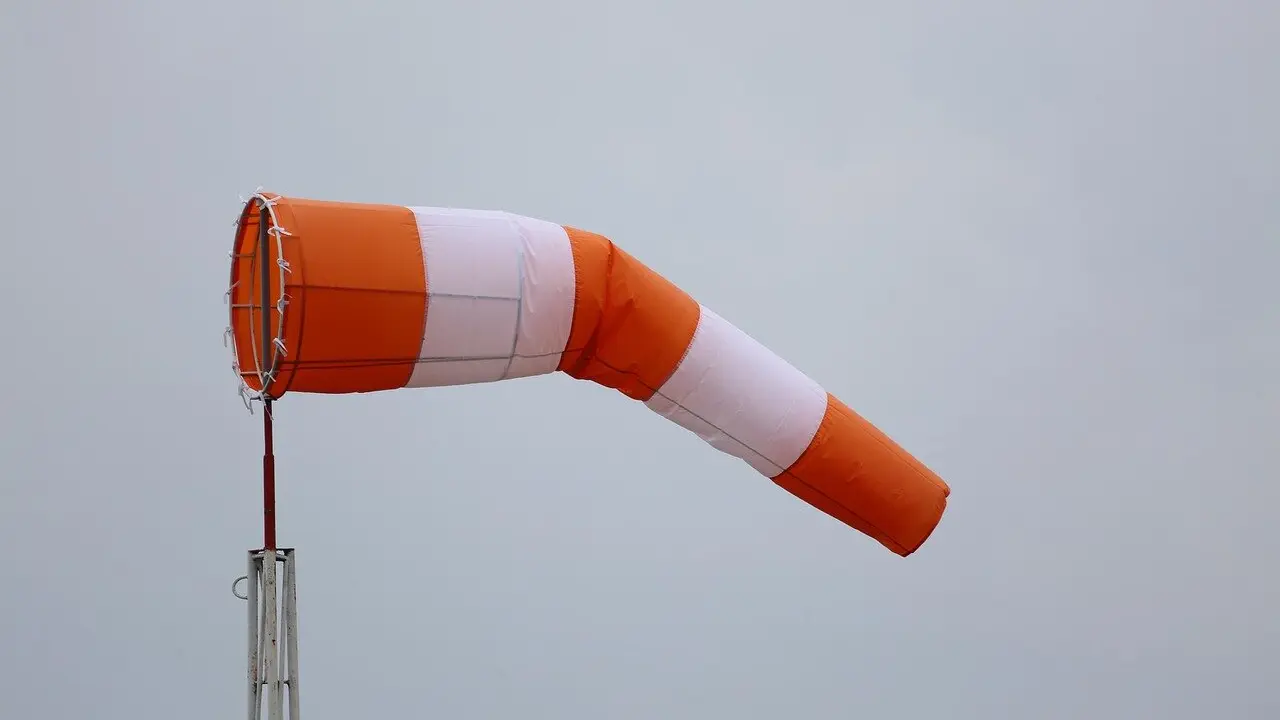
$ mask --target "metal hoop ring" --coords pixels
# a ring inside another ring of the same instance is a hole
[[[251,400],[266,401],[269,397],[270,386],[275,380],[281,358],[285,354],[283,340],[288,300],[286,275],[291,272],[285,259],[282,236],[291,234],[282,227],[275,206],[282,196],[264,193],[258,190],[243,204],[237,224],[237,239],[245,223],[256,208],[260,218],[264,212],[266,221],[261,230],[275,245],[280,292],[276,302],[272,307],[280,316],[278,328],[270,342],[271,348],[258,347],[263,328],[256,327],[251,312],[248,323],[254,366],[252,372],[240,367],[236,337],[232,329],[237,306],[232,300],[232,291],[243,278],[232,284],[226,293],[229,314],[227,330],[224,340],[231,350],[233,371],[237,374],[240,395],[252,413]],[[266,295],[256,296],[256,306],[260,306],[261,320],[269,328],[271,324]],[[261,236],[254,252],[256,266],[260,264],[261,254],[271,252],[264,246]],[[257,375],[261,390],[251,390],[246,380],[246,375]],[[250,289],[249,308],[255,307],[255,293]],[[236,264],[233,260],[230,275],[235,276]],[[233,248],[232,259],[237,258]]]

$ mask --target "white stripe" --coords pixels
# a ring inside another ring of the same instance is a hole
[[[553,372],[557,367],[571,330],[574,298],[574,268],[568,236],[559,225],[498,211],[413,207],[422,244],[428,296],[426,323],[419,361],[406,387],[421,387],[477,383]]]
[[[522,377],[555,372],[569,340],[573,322],[576,271],[569,237],[562,225],[520,216],[511,216],[518,230],[523,249],[523,298],[515,355],[506,377]]]
[[[688,351],[670,378],[645,405],[689,430],[719,450],[744,460],[759,472],[773,479],[796,461],[814,438],[826,410],[827,393],[815,382],[734,325],[702,306],[699,321]]]

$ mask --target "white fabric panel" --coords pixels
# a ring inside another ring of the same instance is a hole
[[[563,226],[541,220],[512,215],[523,249],[522,301],[515,355],[506,374],[507,378],[530,376],[554,372],[558,367],[569,340],[574,314],[576,272],[570,240]]]
[[[742,459],[768,478],[776,477],[795,462],[811,442],[827,409],[827,393],[816,383],[752,337],[703,306],[689,350],[672,375],[646,405],[663,416],[692,431],[715,448]]]
[[[498,211],[413,207],[422,244],[428,295],[426,322],[419,361],[406,386],[419,387],[477,383],[555,371],[571,329],[574,298],[574,266],[567,234],[557,225]]]

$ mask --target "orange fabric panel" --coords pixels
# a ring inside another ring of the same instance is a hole
[[[881,431],[829,393],[828,407],[817,433],[804,453],[789,469],[775,479],[777,484],[826,513],[868,535],[901,556],[909,555],[921,546],[941,520],[950,490],[946,483]]]
[[[368,392],[403,387],[419,359],[427,306],[426,280],[416,219],[410,209],[398,206],[342,203],[280,198],[274,206],[280,225],[291,234],[284,238],[284,257],[291,267],[285,290],[291,301],[286,311],[284,343],[288,354],[281,363],[278,379],[268,392],[275,398],[289,391],[324,393]],[[245,226],[237,245],[256,245],[257,222]],[[250,331],[232,324],[239,345]]]
[[[578,379],[590,380],[642,401],[648,400],[674,371],[689,346],[699,319],[700,308],[693,298],[600,235],[566,226],[575,265],[575,305],[570,337],[558,369]]]

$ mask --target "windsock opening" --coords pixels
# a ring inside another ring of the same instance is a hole
[[[287,264],[280,262],[283,256],[271,199],[265,196],[256,195],[242,206],[232,251],[228,299],[230,317],[228,333],[233,349],[233,365],[245,389],[253,394],[269,396],[280,387],[276,381],[282,358],[284,319],[288,309],[286,303],[282,302],[285,284],[283,276]]]

